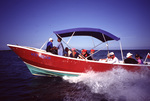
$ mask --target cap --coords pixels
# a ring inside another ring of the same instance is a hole
[[[72,48],[72,51],[77,50],[74,48]]]
[[[49,41],[54,40],[51,38],[49,38]]]
[[[110,52],[109,55],[112,56],[114,55],[114,52]]]
[[[92,49],[91,48],[91,52],[94,52],[96,50]]]
[[[87,52],[87,50],[85,49],[83,49],[82,52]]]
[[[127,53],[126,57],[128,58],[129,57],[133,55],[133,53],[132,55],[129,51],[129,53]]]

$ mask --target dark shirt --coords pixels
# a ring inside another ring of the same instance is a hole
[[[66,51],[64,51],[64,56],[68,57],[68,52]]]
[[[53,43],[52,42],[48,42],[47,44],[47,48],[49,45],[52,49],[53,46]]]
[[[53,44],[52,42],[48,42],[47,45],[46,51],[48,52],[52,52]]]
[[[51,52],[52,53],[58,55],[57,52],[57,50],[56,49],[52,49]]]
[[[77,58],[78,57],[78,53],[76,53],[74,57],[73,56],[72,52],[70,55],[70,57],[74,58]]]
[[[86,58],[87,56],[88,58],[86,59],[90,60],[93,60],[91,56],[89,58],[88,56],[90,55],[87,53],[84,55],[82,55]]]
[[[134,64],[138,64],[138,63],[135,59],[131,58],[128,58],[124,60],[124,63]]]

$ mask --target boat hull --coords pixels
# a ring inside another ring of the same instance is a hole
[[[55,55],[48,52],[46,52],[43,50],[38,49],[34,48],[21,46],[13,45],[8,44],[8,45],[24,62],[27,66],[31,73],[34,75],[51,76],[51,75],[58,76],[78,76],[89,71],[99,72],[103,72],[111,70],[114,68],[123,68],[130,71],[136,71],[141,69],[142,68],[150,68],[150,66],[148,65],[127,64],[118,64],[104,63],[96,61],[84,60],[67,57]]]
[[[25,63],[28,68],[33,75],[46,76],[53,76],[51,75],[56,76],[78,76],[78,74],[73,74],[65,72],[64,72],[53,70],[43,68],[31,65],[32,64]]]

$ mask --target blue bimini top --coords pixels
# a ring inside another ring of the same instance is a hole
[[[74,36],[91,36],[96,38],[102,41],[103,42],[112,40],[116,40],[117,41],[121,39],[117,37],[110,33],[100,29],[92,28],[71,28],[73,29],[69,29],[58,31],[54,31],[54,32],[57,36],[58,38],[59,36],[63,38],[64,37],[68,37],[72,35],[74,33],[73,37]]]

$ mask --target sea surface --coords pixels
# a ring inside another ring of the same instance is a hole
[[[92,70],[87,73],[78,77],[62,77],[64,78],[56,77],[49,77],[33,76],[29,71],[26,66],[18,56],[12,51],[0,51],[0,101],[150,101],[150,71],[145,69],[146,70],[142,70],[140,73],[134,72],[129,72],[121,68],[101,73],[94,73]],[[124,59],[125,57],[127,52],[131,52],[135,55],[136,53],[140,54],[143,58],[143,61],[150,50],[124,50]],[[99,51],[95,56],[96,59],[102,58],[106,58],[107,52],[108,51]],[[120,51],[113,51],[118,58],[121,59]]]

